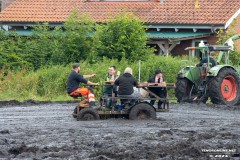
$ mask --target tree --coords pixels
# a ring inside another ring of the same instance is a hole
[[[105,24],[97,26],[95,34],[93,38],[94,44],[94,48],[93,53],[99,57],[118,58],[116,59],[120,60],[124,58],[128,59],[132,61],[137,60],[142,60],[146,58],[146,55],[153,53],[153,49],[148,47],[146,44],[148,38],[145,32],[146,28],[143,26],[143,22],[138,18],[132,14],[123,13],[116,16],[116,18],[111,20]]]
[[[236,28],[237,23],[237,19],[235,19],[228,28],[228,30],[224,31],[225,30],[220,30],[218,36],[217,34],[218,39],[217,44],[222,45],[231,37],[237,34],[238,34],[235,28]],[[234,52],[233,50],[230,54],[230,63],[232,63],[234,65],[239,65],[240,63],[240,51],[237,50],[236,45],[234,45]]]
[[[22,49],[20,46],[22,46],[24,42],[23,43],[23,38],[17,35],[16,33],[12,32],[7,33],[1,30],[0,33],[0,69],[4,66],[7,68],[13,68],[15,69],[21,67],[21,68],[26,66],[31,67],[32,65],[24,59],[24,57]]]
[[[61,40],[62,44],[63,50],[64,55],[62,55],[66,61],[64,63],[66,64],[74,62],[78,62],[81,60],[86,60],[89,55],[92,49],[93,45],[91,34],[93,33],[95,24],[92,20],[89,19],[88,15],[85,14],[81,15],[79,14],[78,10],[73,10],[66,22],[64,24],[64,33]]]
[[[63,27],[50,27],[47,22],[42,25],[38,24],[36,28],[35,26],[33,37],[27,44],[31,44],[27,47],[34,53],[28,57],[31,62],[38,68],[44,65],[54,65],[67,64],[75,62],[79,62],[81,60],[85,60],[88,56],[91,51],[92,45],[92,39],[89,35],[93,30],[94,23],[89,19],[87,15],[80,15],[78,11],[74,9],[69,16]],[[38,57],[36,60],[36,56]]]

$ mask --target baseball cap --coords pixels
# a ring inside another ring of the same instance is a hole
[[[73,64],[72,65],[73,70],[74,69],[80,67],[80,64],[79,63],[75,63]]]
[[[163,71],[159,69],[155,70],[155,75],[160,74],[158,73],[163,73]]]

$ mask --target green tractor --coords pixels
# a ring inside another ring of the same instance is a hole
[[[228,40],[223,46],[213,45],[199,45],[199,47],[189,47],[184,50],[189,50],[188,60],[183,60],[180,72],[179,72],[176,84],[175,93],[178,102],[189,102],[196,101],[206,103],[209,97],[214,105],[215,104],[227,105],[229,106],[236,105],[240,100],[240,67],[238,66],[234,67],[229,64],[229,55],[233,47],[233,41],[240,39],[240,35],[235,35]],[[212,57],[210,56],[212,52],[218,52],[218,58],[214,66],[212,62]],[[205,63],[199,63],[201,59],[205,58]]]

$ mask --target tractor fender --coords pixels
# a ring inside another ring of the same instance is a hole
[[[135,106],[138,104],[142,103],[145,104],[150,105],[156,112],[156,108],[153,106],[148,102],[144,101],[145,102],[137,102],[129,108],[129,111]]]
[[[213,67],[209,70],[209,75],[207,76],[217,76],[220,70],[222,70],[224,68],[231,68],[237,72],[237,70],[233,67],[230,65],[217,65]]]

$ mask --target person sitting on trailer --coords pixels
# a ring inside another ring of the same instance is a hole
[[[126,98],[130,98],[132,99],[131,103],[135,102],[134,98],[139,98],[141,96],[139,92],[135,90],[134,92],[134,86],[137,86],[138,82],[137,81],[132,75],[132,69],[129,67],[128,67],[124,70],[124,74],[117,79],[116,80],[114,84],[118,86],[118,93],[120,97]]]
[[[95,100],[94,93],[91,87],[85,88],[81,88],[79,87],[80,83],[82,83],[90,85],[98,85],[98,83],[94,83],[85,79],[88,78],[95,77],[96,75],[97,74],[87,75],[81,75],[79,74],[80,70],[80,64],[78,63],[74,63],[72,66],[72,72],[69,74],[67,84],[67,92],[70,96],[75,97],[80,97],[80,96],[84,97],[84,100],[86,103],[89,102],[89,106],[92,107],[96,106],[95,105]]]
[[[115,82],[115,80],[119,77],[120,73],[118,70],[117,74],[115,74],[116,68],[115,66],[110,66],[108,70],[108,73],[105,75],[104,80],[107,83],[111,83],[111,84]],[[103,87],[103,91],[104,95],[111,96],[113,91],[114,96],[117,97],[117,89],[116,85],[111,86],[109,85],[110,86],[105,86]]]
[[[157,86],[166,86],[166,84],[163,77],[163,71],[159,69],[157,69],[154,76],[149,78],[147,82],[150,83],[155,83],[152,85]],[[164,91],[163,88],[159,87],[149,87],[149,90],[161,98],[165,98],[166,96]],[[163,102],[159,100],[158,103],[158,109],[161,109],[161,106]],[[152,105],[154,105],[155,101],[156,100],[151,100],[150,103]],[[153,96],[154,95],[149,94],[150,98],[157,98]]]
[[[214,60],[216,53],[213,51],[210,52],[209,62],[211,63],[211,67],[214,67],[216,64],[215,60]],[[203,58],[199,64],[196,65],[199,67],[203,66],[204,63],[208,63],[208,57],[204,57],[206,58]]]
[[[117,78],[119,77],[120,73],[120,71],[117,72],[117,74],[115,74],[116,68],[115,66],[110,66],[108,70],[108,72],[105,76],[104,78],[105,84],[103,87],[103,94],[108,97],[117,97],[117,87],[114,83]],[[115,101],[114,101],[110,98],[107,98],[106,101],[105,105],[110,108]]]

